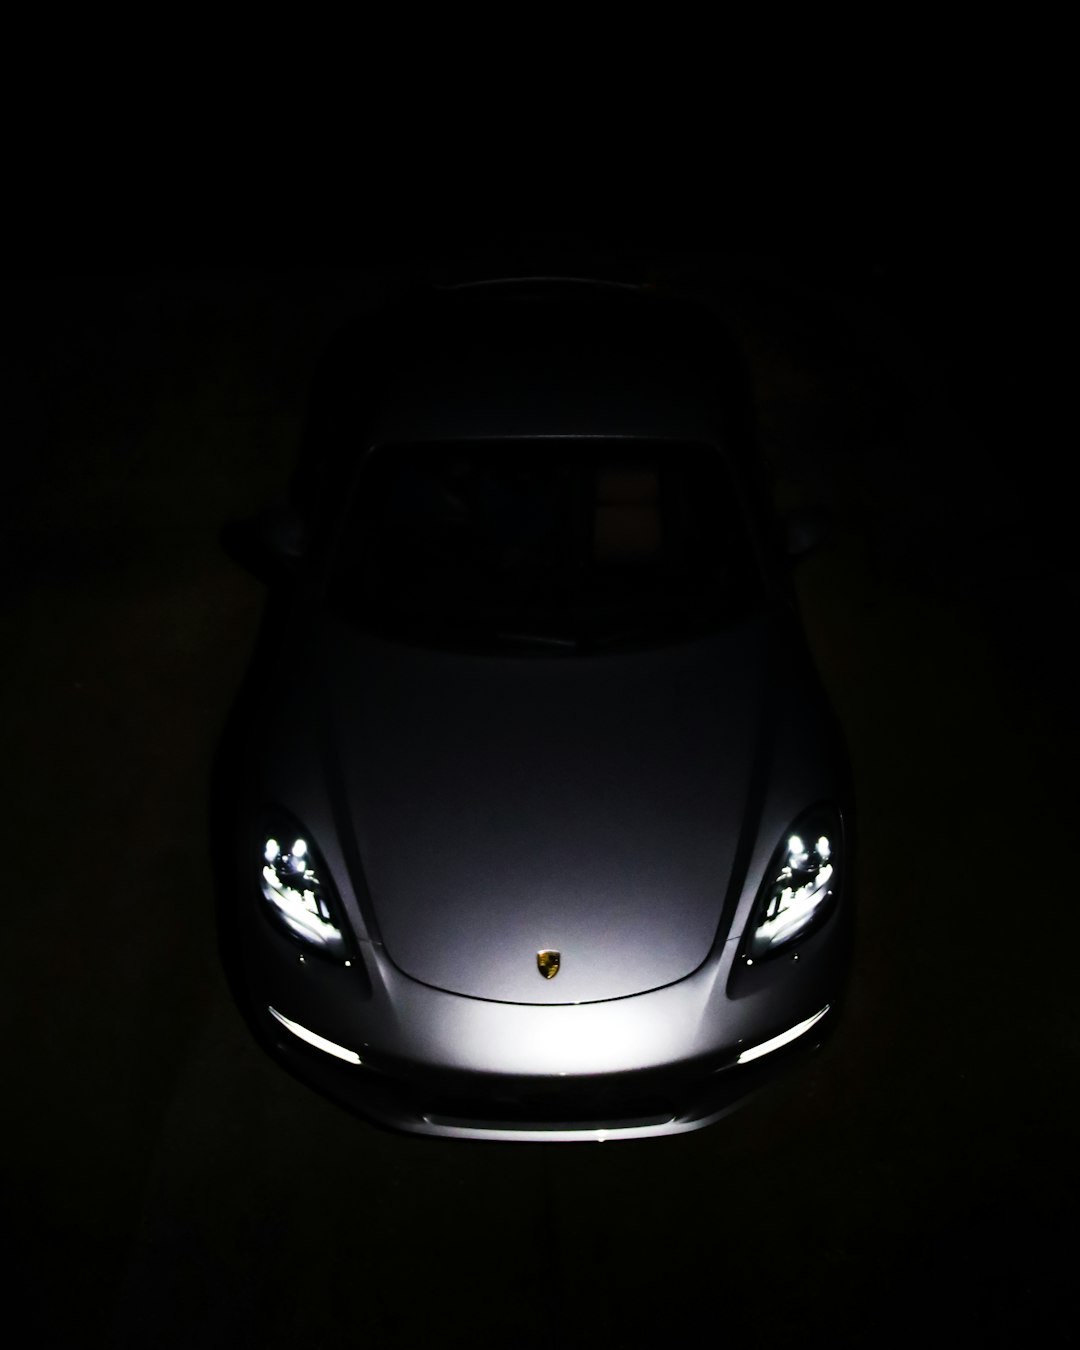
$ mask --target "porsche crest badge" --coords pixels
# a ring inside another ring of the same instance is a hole
[[[552,979],[558,974],[560,967],[560,952],[546,949],[537,952],[537,966],[542,976],[547,979]]]

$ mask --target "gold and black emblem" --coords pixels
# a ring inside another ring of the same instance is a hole
[[[545,978],[550,980],[558,974],[560,967],[560,952],[546,949],[537,952],[537,965],[540,972]]]

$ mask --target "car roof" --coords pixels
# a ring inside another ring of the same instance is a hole
[[[329,384],[339,426],[352,424],[371,443],[551,436],[609,436],[734,442],[748,425],[748,387],[741,363],[721,320],[700,304],[641,285],[570,277],[517,277],[487,279],[414,291],[353,330],[350,339],[337,345]]]

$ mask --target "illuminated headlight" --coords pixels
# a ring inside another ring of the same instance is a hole
[[[785,837],[773,859],[766,884],[756,908],[746,956],[753,960],[760,959],[805,933],[826,914],[839,886],[840,819],[834,810],[818,809],[800,818]]]
[[[279,824],[273,830],[266,828],[262,835],[261,892],[275,918],[292,934],[329,956],[344,958],[346,954],[345,940],[331,909],[328,883],[307,837],[295,828]]]

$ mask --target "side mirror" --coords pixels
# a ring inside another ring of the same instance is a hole
[[[799,507],[788,513],[785,520],[785,548],[789,560],[794,561],[804,557],[820,546],[832,531],[832,517],[827,508],[820,506]]]
[[[307,550],[307,527],[303,516],[290,504],[274,504],[247,521],[230,522],[223,527],[220,537],[221,546],[233,561],[269,587],[296,578]]]

